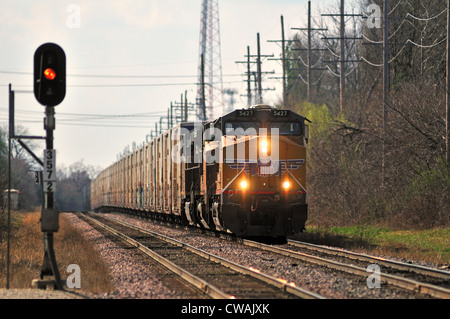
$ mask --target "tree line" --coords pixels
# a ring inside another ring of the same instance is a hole
[[[427,227],[448,226],[450,222],[449,189],[450,181],[445,152],[446,124],[446,40],[447,24],[446,1],[432,0],[398,0],[389,2],[389,86],[386,118],[384,113],[383,68],[383,20],[380,28],[370,27],[366,20],[358,17],[347,18],[345,37],[345,59],[352,62],[345,63],[345,69],[340,70],[340,64],[331,62],[339,60],[340,47],[339,34],[339,18],[332,18],[315,14],[314,27],[328,31],[313,32],[311,56],[312,64],[321,70],[312,71],[312,89],[308,101],[305,64],[306,59],[307,36],[303,31],[296,34],[289,43],[287,50],[287,80],[288,96],[286,107],[295,110],[312,121],[308,157],[308,178],[310,213],[310,220],[320,224],[347,225],[366,223],[379,223],[401,227]],[[365,1],[358,1],[354,12],[366,12],[368,5],[374,3],[383,9],[383,0]],[[340,108],[340,72],[345,72],[344,108]],[[327,8],[332,12],[339,12],[339,8]]]
[[[68,211],[85,210],[89,209],[90,195],[90,182],[99,169],[86,164],[81,160],[67,166],[59,163],[57,173],[57,179],[55,195],[55,207],[61,211]],[[35,178],[35,172],[43,170],[26,151],[13,139],[11,146],[11,188],[19,191],[19,210],[32,210],[37,209],[41,206],[42,200],[42,190],[41,185],[36,183]],[[8,188],[8,135],[5,129],[0,128],[0,189],[2,192]],[[39,147],[38,142],[27,141],[27,144],[32,151],[39,156],[42,152],[42,147]],[[0,206],[2,213],[6,208],[7,203],[2,193],[0,197]],[[27,129],[19,126],[15,128],[19,135],[27,135]]]

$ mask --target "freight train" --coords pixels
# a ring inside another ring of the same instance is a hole
[[[131,212],[233,234],[240,237],[257,237],[284,238],[288,235],[303,231],[307,218],[306,151],[308,136],[307,119],[290,110],[281,110],[265,105],[256,105],[246,109],[238,109],[212,121],[182,123],[164,132],[149,142],[129,153],[99,174],[91,183],[91,209],[102,212]]]

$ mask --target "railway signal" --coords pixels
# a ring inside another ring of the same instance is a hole
[[[41,230],[44,234],[44,260],[41,269],[40,279],[33,280],[32,285],[39,287],[53,284],[55,289],[64,289],[60,276],[53,246],[54,240],[53,234],[59,230],[59,212],[54,206],[54,197],[56,178],[56,161],[55,159],[56,151],[53,147],[54,138],[53,133],[55,129],[55,114],[54,107],[59,104],[64,100],[66,92],[66,57],[64,51],[59,45],[52,43],[46,43],[38,47],[34,55],[34,93],[37,101],[45,107],[44,129],[46,130],[46,148],[44,152],[43,170],[41,183],[43,190],[43,202],[41,214]],[[54,276],[55,280],[47,281],[43,280],[45,276]]]
[[[36,51],[34,57],[34,93],[37,100],[41,105],[54,107],[59,104],[64,100],[66,92],[66,57],[62,48],[56,44],[52,43],[47,43],[40,46]]]

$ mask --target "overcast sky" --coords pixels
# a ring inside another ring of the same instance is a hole
[[[13,90],[32,91],[33,52],[43,43],[52,42],[59,44],[65,51],[67,59],[67,91],[65,99],[56,109],[55,148],[57,152],[57,166],[62,164],[66,166],[83,159],[86,164],[105,168],[114,162],[118,153],[133,142],[142,143],[161,115],[166,115],[171,101],[179,101],[182,93],[187,89],[189,101],[195,102],[198,64],[201,0],[38,0],[0,0],[0,47],[0,125],[6,128],[8,121],[8,84],[12,83]],[[256,34],[261,33],[262,54],[274,54],[277,58],[282,51],[278,45],[266,41],[281,39],[280,15],[284,15],[287,38],[294,34],[290,27],[306,27],[307,0],[219,0],[223,76],[224,88],[236,88],[239,94],[246,94],[246,86],[243,76],[236,76],[246,71],[245,66],[234,63],[244,59],[247,45],[256,53]],[[26,127],[31,135],[44,135],[42,121],[44,108],[34,98],[33,93],[18,93],[16,97],[16,124]],[[276,80],[264,81],[264,86],[277,89],[265,95],[265,103],[272,104],[278,102],[281,96],[280,83]],[[281,66],[276,62],[265,61],[262,70],[281,74]],[[313,14],[317,14],[317,6],[324,7],[331,0],[313,0]],[[149,113],[145,116],[107,118],[108,115],[127,115]],[[246,107],[246,98],[237,96],[237,107]],[[156,76],[139,78],[114,77],[139,75]],[[113,77],[87,77],[87,75],[109,75]]]

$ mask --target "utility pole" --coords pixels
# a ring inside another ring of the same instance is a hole
[[[10,241],[11,233],[11,181],[12,177],[11,170],[11,138],[13,138],[15,134],[14,130],[15,126],[14,122],[15,102],[15,96],[14,92],[11,88],[11,84],[9,84],[9,127],[8,150],[8,206],[7,229],[7,255],[6,260],[7,258],[6,277],[7,281],[6,282],[6,289],[10,289],[10,247],[11,239]]]
[[[365,45],[371,45],[382,46],[383,50],[383,65],[375,65],[378,67],[383,67],[383,121],[382,125],[383,127],[382,138],[381,181],[381,185],[384,187],[386,183],[386,142],[388,135],[387,130],[389,126],[388,116],[389,114],[389,101],[390,79],[389,57],[390,57],[389,47],[395,45],[407,45],[408,42],[402,44],[398,43],[389,42],[389,0],[383,0],[383,20],[384,18],[383,26],[383,41],[377,42],[362,43]],[[447,37],[447,93],[446,95],[447,111],[450,91],[449,86],[450,85],[448,76],[450,75],[449,69],[448,58],[450,55],[449,50],[449,40]],[[450,22],[450,13],[448,12],[447,18]],[[449,29],[447,29],[447,33],[449,33]],[[393,19],[399,19],[394,17]],[[373,63],[368,63],[373,65]]]
[[[201,84],[200,82],[201,87],[200,100],[201,116],[202,116],[201,120],[206,120],[206,103],[205,98],[206,100],[205,87],[205,75],[204,60],[204,56],[205,55],[201,54]]]
[[[181,99],[179,107],[180,107],[180,122],[183,122],[184,118],[183,112],[184,110],[183,95],[183,93],[181,93]]]
[[[450,56],[450,0],[448,0],[447,3],[447,45],[446,68],[446,91],[447,89],[446,96],[446,158],[447,168],[450,168],[450,148],[449,141],[450,135],[449,131],[450,113],[450,78],[449,80],[450,74],[450,66],[449,62]]]
[[[268,57],[273,57],[273,55],[262,55],[260,48],[260,38],[258,32],[257,36],[257,40],[258,54],[256,55],[250,55],[250,48],[251,47],[247,46],[247,54],[245,57],[248,59],[245,61],[237,61],[234,63],[243,63],[247,64],[247,73],[246,71],[247,79],[247,92],[248,106],[251,106],[252,102],[251,83],[251,76],[254,75],[255,77],[255,83],[256,99],[255,103],[258,104],[263,102],[262,95],[262,91],[269,90],[274,90],[272,89],[262,89],[262,74],[273,74],[275,71],[269,72],[262,72],[262,59]],[[251,63],[257,63],[257,71],[252,73],[251,69]],[[256,62],[255,62],[251,61],[251,58],[256,58]]]
[[[235,102],[236,102],[234,96],[236,93],[237,95],[237,90],[230,88],[228,88],[224,90],[224,95],[230,96],[229,97],[228,107],[224,110],[227,111],[223,114],[231,112],[234,108]]]
[[[344,4],[344,0],[341,0],[340,3],[340,63],[340,109],[342,113],[344,101],[345,81],[345,38],[344,40],[345,34],[345,27]]]
[[[361,40],[363,37],[354,37],[350,38],[345,36],[345,17],[362,17],[362,14],[345,14],[345,0],[340,0],[340,14],[322,14],[322,16],[330,16],[332,17],[339,16],[340,20],[339,21],[339,29],[340,36],[337,38],[333,38],[325,37],[322,39],[330,39],[339,40],[340,49],[339,60],[337,61],[325,61],[323,62],[339,63],[340,72],[339,75],[340,98],[339,101],[340,110],[342,113],[344,106],[345,85],[346,69],[346,63],[353,62],[361,62],[358,60],[354,61],[350,60],[346,60],[345,53],[345,40]]]
[[[286,48],[285,39],[284,18],[282,14],[281,17],[281,21],[282,41],[282,62],[283,80],[282,78],[283,86],[283,107],[284,109],[288,108],[287,101],[287,88],[286,67],[286,54],[285,50]]]
[[[286,59],[286,42],[291,41],[293,40],[286,40],[285,37],[284,18],[282,14],[281,16],[281,35],[282,39],[280,40],[269,40],[266,42],[280,42],[281,40],[282,55],[281,59],[282,67],[282,76],[281,81],[282,79],[283,95],[283,104],[282,108],[285,109],[289,109],[288,104],[287,84]],[[281,79],[278,77],[270,77],[270,79]],[[273,58],[269,58],[269,60],[281,60],[279,59]]]
[[[382,185],[385,186],[385,160],[386,145],[387,132],[388,104],[389,76],[389,29],[388,6],[388,0],[384,0],[384,8],[383,6],[384,14],[384,19],[383,42],[383,133],[382,156]]]
[[[170,118],[170,108],[168,108],[167,111],[167,129],[168,131],[171,127]]]
[[[260,35],[261,34],[257,33],[257,70],[258,90],[258,95],[257,102],[258,104],[262,103],[263,100],[262,95],[262,76],[261,63],[262,65],[261,56],[260,39]]]
[[[250,57],[251,59],[250,52],[250,46],[247,46],[247,91],[248,103],[248,107],[250,107],[252,103],[251,82],[251,66]]]
[[[172,126],[178,124],[182,122],[187,122],[188,117],[190,112],[195,112],[195,104],[191,103],[188,103],[187,96],[187,91],[185,91],[184,96],[183,98],[183,93],[182,93],[179,101],[171,102],[170,106],[171,112],[170,121]]]
[[[246,54],[247,60],[245,61],[236,61],[235,63],[244,63],[247,65],[247,69],[246,73],[247,77],[246,83],[247,81],[247,107],[250,107],[252,104],[252,99],[251,80],[251,74],[252,76],[251,69],[251,63],[250,46],[247,46],[247,56]]]
[[[307,59],[308,63],[307,80],[307,100],[310,101],[311,83],[311,69],[312,65],[311,58],[311,42],[312,38],[311,21],[311,1],[308,1],[308,42]]]
[[[262,72],[262,58],[269,57],[273,57],[273,53],[272,55],[261,55],[260,39],[260,35],[261,34],[257,33],[257,57],[256,55],[257,61],[257,97],[256,102],[257,104],[261,104],[263,103],[263,99],[262,92],[263,91],[262,84],[262,75],[264,74],[273,73],[275,72]],[[267,89],[265,90],[269,90],[271,89]]]
[[[185,96],[184,94],[185,99],[184,108],[185,112],[184,110],[184,122],[187,122],[188,120],[188,105],[187,94],[187,90],[185,90]]]
[[[173,104],[171,101],[170,108],[170,127],[171,129],[174,125],[173,118]]]
[[[313,69],[312,64],[312,51],[314,50],[323,51],[323,49],[312,49],[312,37],[313,31],[327,31],[327,29],[319,28],[312,28],[311,1],[308,1],[308,24],[307,28],[291,28],[292,30],[296,30],[307,31],[307,67],[307,101],[311,101],[312,74]],[[327,70],[324,68],[318,68],[314,70]]]

